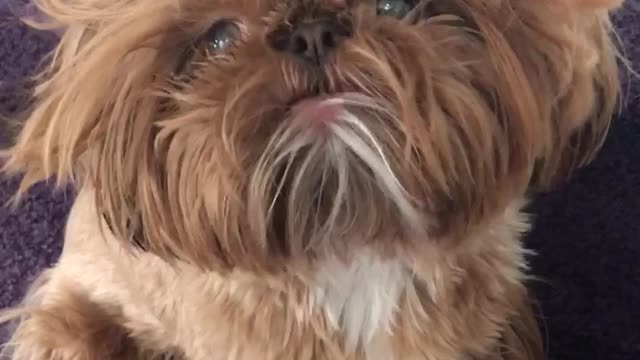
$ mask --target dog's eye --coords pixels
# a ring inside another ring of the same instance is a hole
[[[415,6],[416,2],[415,0],[377,0],[377,14],[383,16],[389,16],[399,18],[403,18],[408,15]]]
[[[212,54],[217,54],[228,51],[229,48],[240,38],[241,32],[239,26],[233,21],[224,20],[218,22],[211,27],[207,33],[206,39],[205,39],[208,52]]]

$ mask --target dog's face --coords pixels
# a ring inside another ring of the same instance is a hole
[[[97,0],[64,3],[40,0],[41,9],[66,29],[46,80],[37,92],[38,101],[8,159],[8,170],[27,170],[26,184],[56,174],[62,181],[70,176],[86,177],[97,190],[99,208],[116,234],[164,257],[175,257],[208,268],[278,269],[297,264],[308,264],[326,254],[346,254],[368,244],[387,254],[410,250],[417,242],[464,238],[466,233],[499,215],[511,201],[523,196],[529,186],[550,185],[590,159],[602,142],[617,96],[617,76],[606,11],[613,1],[555,0]]]

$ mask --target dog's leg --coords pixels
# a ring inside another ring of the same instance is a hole
[[[17,323],[12,337],[0,355],[0,359],[21,360],[136,360],[161,359],[178,359],[175,355],[156,353],[143,349],[124,325],[124,319],[114,309],[108,309],[93,302],[85,295],[80,292],[68,289],[51,289],[45,279],[32,292],[23,308],[10,311],[0,315],[0,322],[13,319]]]

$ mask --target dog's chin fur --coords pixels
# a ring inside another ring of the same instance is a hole
[[[139,0],[35,0],[50,22],[33,25],[61,30],[62,38],[35,92],[35,102],[14,145],[2,153],[5,172],[24,176],[18,196],[36,182],[54,177],[60,185],[72,180],[79,193],[67,227],[64,251],[59,263],[43,275],[22,307],[0,315],[0,321],[16,320],[16,330],[4,353],[14,360],[75,359],[268,359],[430,359],[434,360],[543,359],[542,345],[526,288],[526,253],[519,239],[529,229],[522,210],[528,190],[551,187],[591,160],[603,143],[618,96],[616,53],[611,41],[608,11],[620,4],[612,0],[424,0],[404,20],[376,15],[373,1],[313,0]],[[349,29],[334,51],[319,65],[302,62],[273,45],[290,24],[322,15]],[[240,38],[227,52],[212,54],[202,49],[202,36],[218,18],[235,20]]]

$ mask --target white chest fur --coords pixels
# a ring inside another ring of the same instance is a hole
[[[342,332],[345,337],[345,344],[348,350],[353,350],[361,343],[366,350],[370,345],[374,336],[390,332],[399,297],[407,285],[410,279],[410,274],[400,261],[394,260],[381,260],[367,253],[363,253],[355,258],[349,265],[336,260],[327,261],[317,275],[312,298],[314,305],[324,311],[331,324]]]

